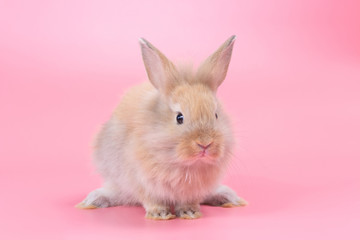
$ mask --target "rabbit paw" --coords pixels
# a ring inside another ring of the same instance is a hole
[[[233,190],[223,184],[216,189],[214,193],[209,196],[204,200],[203,204],[208,205],[215,206],[219,206],[227,208],[245,206],[249,204],[243,199],[237,196],[237,195]]]
[[[174,219],[176,216],[172,214],[170,209],[169,207],[154,205],[150,207],[148,206],[144,209],[146,209],[146,213],[145,218],[155,220],[167,220]]]
[[[175,210],[177,217],[184,219],[195,219],[201,217],[200,206],[199,204],[193,204],[191,205],[183,205],[177,206],[176,205]]]
[[[76,207],[82,209],[88,209],[103,208],[110,207],[118,205],[112,198],[110,193],[107,189],[103,188],[99,188],[89,193],[87,197],[80,203],[75,206]]]
[[[165,205],[157,204],[146,202],[147,203],[143,203],[144,209],[145,207],[146,213],[145,218],[155,220],[169,220],[175,218],[176,216],[171,213],[171,208]]]

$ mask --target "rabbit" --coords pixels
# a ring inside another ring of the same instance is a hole
[[[94,152],[94,163],[104,182],[102,187],[91,192],[77,207],[82,209],[111,207],[122,205],[142,205],[145,209],[146,213],[145,217],[149,219],[166,220],[175,218],[192,219],[201,217],[200,204],[228,207],[243,206],[248,203],[241,198],[230,188],[220,183],[229,163],[234,141],[229,120],[216,96],[217,90],[225,78],[231,57],[234,43],[236,36],[231,36],[218,50],[205,60],[195,73],[191,71],[177,67],[161,52],[145,39],[140,38],[141,51],[149,82],[143,83],[130,89],[124,96],[112,115],[109,121],[105,123],[95,141]]]

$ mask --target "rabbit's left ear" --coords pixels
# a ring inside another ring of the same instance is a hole
[[[197,74],[198,80],[210,86],[212,90],[216,92],[217,89],[225,79],[231,58],[233,46],[236,38],[235,34],[226,41],[209,57],[202,63],[198,70]]]
[[[175,84],[177,79],[176,80],[177,71],[173,63],[162,53],[149,42],[143,38],[139,39],[144,63],[147,73],[149,79],[152,84],[156,88],[161,92],[166,95],[171,91]]]

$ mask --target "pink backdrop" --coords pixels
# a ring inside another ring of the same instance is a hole
[[[0,1],[0,157],[1,211],[0,215],[1,239],[180,239],[359,239],[360,205],[360,126],[360,0],[252,1],[196,1],[192,0],[172,1],[38,1]],[[194,60],[195,65],[205,58],[233,33],[237,38],[227,79],[221,88],[219,95],[233,120],[238,142],[234,159],[225,181],[251,204],[245,208],[227,209],[202,206],[203,218],[194,221],[176,220],[165,222],[145,220],[143,208],[128,207],[83,211],[72,207],[91,190],[100,186],[101,181],[91,164],[91,140],[102,123],[106,121],[125,89],[146,79],[137,38],[144,37],[160,48],[171,60]]]

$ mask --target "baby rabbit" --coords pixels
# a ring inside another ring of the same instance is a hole
[[[135,86],[127,92],[107,123],[103,127],[96,139],[94,154],[94,162],[104,181],[103,187],[93,191],[76,207],[83,208],[101,208],[122,205],[142,205],[146,211],[146,218],[161,220],[171,219],[177,217],[188,219],[200,218],[200,204],[228,207],[246,205],[245,201],[237,196],[235,192],[228,187],[219,183],[229,163],[233,142],[233,138],[228,118],[224,112],[216,96],[217,89],[225,79],[236,36],[232,36],[201,65],[196,73],[178,68],[150,43],[144,39],[140,39],[141,50],[144,63],[150,82]]]

